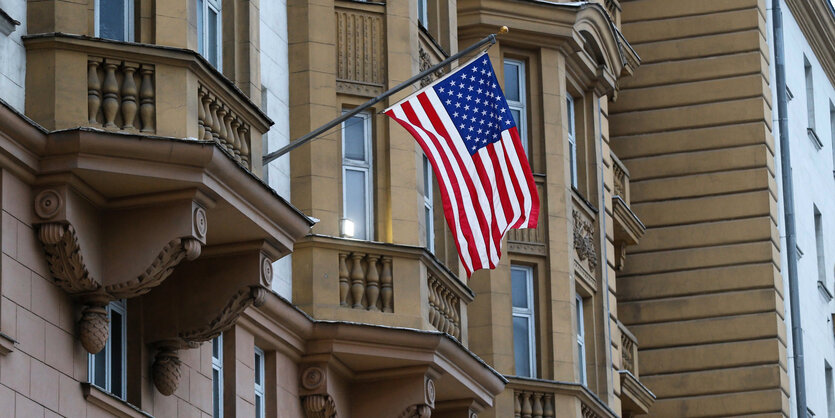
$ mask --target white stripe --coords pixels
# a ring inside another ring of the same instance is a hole
[[[441,178],[447,191],[447,195],[451,200],[452,211],[456,226],[456,239],[458,242],[460,255],[469,271],[473,271],[473,263],[469,251],[469,247],[467,242],[461,231],[461,220],[458,212],[457,197],[451,185],[448,175],[442,175]],[[422,128],[411,123],[400,105],[391,109],[397,119],[412,126],[420,135],[435,160],[438,164],[443,165],[443,161],[433,141]],[[447,168],[444,168],[443,172],[447,172]]]
[[[497,156],[503,177],[505,187],[513,212],[508,221],[508,225],[512,225],[518,220],[521,215],[521,211],[518,200],[510,173],[509,173],[505,158],[503,148],[499,143],[494,143],[493,146]]]
[[[492,264],[497,265],[499,261],[498,248],[501,244],[493,241],[492,228],[495,221],[493,214],[494,203],[488,197],[484,187],[483,181],[478,172],[473,161],[473,157],[468,151],[464,142],[450,117],[443,106],[440,98],[434,90],[427,90],[426,95],[436,112],[441,122],[445,127],[466,169],[469,173],[477,193],[481,209],[485,216],[485,220],[487,224],[487,236],[484,241],[489,250],[490,257]],[[427,122],[430,122],[427,117]]]
[[[490,157],[487,147],[484,147],[479,150],[477,154],[481,160],[489,179],[491,185],[492,191],[493,206],[495,210],[494,214],[499,231],[504,230],[508,224],[501,200],[499,188],[496,179],[496,175],[493,163]]]
[[[426,94],[432,104],[442,124],[446,127],[458,154],[461,158],[466,172],[462,173],[461,168],[455,159],[447,141],[437,132],[416,96],[409,100],[416,115],[425,129],[437,138],[439,143],[449,157],[462,197],[462,201],[471,230],[475,246],[478,252],[483,267],[489,265],[487,247],[492,247],[489,242],[491,235],[485,237],[481,229],[474,206],[466,203],[473,200],[464,176],[468,176],[476,189],[476,193],[483,210],[487,206],[486,195],[480,182],[471,157],[464,147],[463,142],[448,115],[433,90],[426,90]],[[492,218],[488,215],[487,219]],[[465,155],[461,154],[462,150]]]
[[[522,192],[524,197],[524,211],[523,215],[526,220],[529,219],[531,211],[532,199],[526,177],[519,156],[517,155],[512,136],[508,130],[502,131],[502,141],[508,151],[508,156],[512,166],[513,166],[513,171],[518,180]]]

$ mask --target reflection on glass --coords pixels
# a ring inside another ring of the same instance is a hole
[[[99,0],[99,36],[103,38],[122,41],[126,41],[126,30],[125,26],[126,22],[125,16],[126,10],[125,0]]]
[[[213,66],[217,67],[219,61],[217,40],[218,42],[217,12],[210,8],[208,11],[208,17],[207,21],[208,25],[208,50],[207,59]]]
[[[512,101],[519,101],[520,99],[518,66],[506,63],[504,66],[504,91],[506,99]]]
[[[529,336],[530,330],[527,318],[513,317],[513,329],[514,351],[516,376],[531,376],[530,363],[530,343]]]
[[[520,308],[528,308],[528,283],[526,271],[518,269],[511,269],[512,289],[512,299],[513,307]]]
[[[344,154],[345,158],[361,161],[366,161],[365,151],[366,153],[365,144],[366,137],[365,130],[365,119],[358,116],[354,116],[344,123]]]
[[[367,210],[366,206],[367,202],[366,197],[366,172],[358,170],[346,169],[344,182],[345,184],[345,214],[347,218],[354,222],[355,228],[354,238],[361,239],[368,239],[367,234]]]

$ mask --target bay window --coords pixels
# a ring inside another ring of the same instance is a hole
[[[95,36],[112,40],[133,42],[133,0],[96,0],[94,7],[95,9]]]
[[[512,313],[515,375],[526,377],[536,377],[535,324],[533,289],[533,272],[532,267],[512,265],[511,269]]]
[[[109,303],[106,308],[109,321],[109,333],[106,345],[98,354],[88,354],[88,380],[94,385],[116,397],[124,400],[126,395],[126,326],[127,322],[126,315],[126,305],[124,300],[120,300]]]
[[[222,70],[222,34],[221,11],[221,0],[197,0],[198,44],[198,52],[202,55],[218,70]]]
[[[342,123],[342,231],[342,235],[359,239],[368,240],[373,239],[372,214],[372,164],[371,145],[372,141],[371,118],[370,113],[361,113],[350,118]]]
[[[507,102],[513,118],[516,122],[519,135],[525,153],[530,161],[529,139],[527,133],[527,117],[526,94],[525,65],[523,61],[508,59],[504,59],[504,91]]]
[[[567,116],[567,120],[566,122],[568,134],[569,150],[570,178],[572,188],[578,188],[578,170],[577,151],[576,136],[575,113],[575,104],[574,99],[571,95],[566,96]]]

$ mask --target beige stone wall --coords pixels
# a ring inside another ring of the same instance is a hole
[[[767,413],[777,416],[788,415],[785,333],[782,281],[779,268],[776,192],[766,36],[765,0],[699,1],[648,0],[623,2],[623,31],[644,61],[633,77],[624,81],[617,101],[611,107],[610,123],[613,147],[631,172],[632,206],[649,229],[638,247],[631,249],[617,283],[619,316],[640,341],[641,380],[659,397],[651,416],[737,415]]]

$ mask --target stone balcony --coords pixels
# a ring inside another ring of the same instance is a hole
[[[467,305],[473,301],[474,295],[471,290],[424,248],[420,247],[347,239],[318,235],[310,235],[296,243],[293,259],[293,273],[294,277],[293,302],[318,320],[333,320],[441,331],[453,336],[467,346]]]
[[[646,228],[636,214],[631,210],[630,205],[631,200],[630,191],[629,172],[625,165],[620,161],[614,153],[610,153],[613,165],[613,187],[612,208],[614,216],[615,260],[615,265],[616,269],[621,270],[625,259],[627,246],[636,245],[644,233]]]
[[[617,321],[620,338],[619,350],[620,352],[620,369],[618,372],[620,381],[621,393],[621,403],[624,416],[633,416],[646,414],[655,401],[655,396],[639,380],[638,353],[638,344],[637,339],[626,327],[623,323]]]
[[[585,386],[577,383],[515,377],[510,377],[506,387],[512,394],[512,409],[507,411],[507,415],[496,415],[500,416],[512,416],[516,418],[549,418],[559,416],[569,416],[589,418],[613,418],[618,416]],[[502,414],[509,405],[497,406],[497,412]]]
[[[76,35],[50,33],[24,37],[27,54],[27,83],[26,115],[49,130],[58,130],[85,127],[97,128],[104,131],[210,141],[214,141],[241,165],[259,175],[261,152],[261,137],[273,123],[249,98],[198,54],[192,50],[106,40]]]

